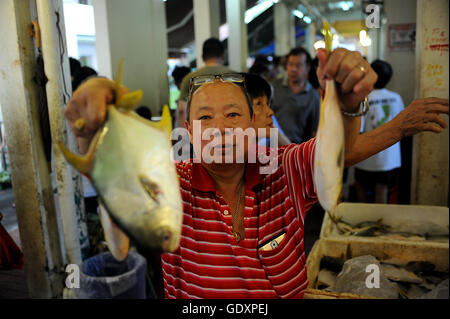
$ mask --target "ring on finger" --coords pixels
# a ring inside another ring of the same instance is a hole
[[[85,121],[84,119],[80,117],[81,118],[79,118],[75,121],[74,125],[78,130],[82,130],[85,125]]]
[[[367,73],[367,69],[362,65],[360,63],[357,67],[364,73],[365,76]]]

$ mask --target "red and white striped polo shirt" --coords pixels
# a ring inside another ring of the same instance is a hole
[[[306,270],[303,238],[305,213],[315,203],[317,198],[313,182],[313,169],[315,138],[300,145],[293,144],[278,149],[278,168],[271,175],[260,175],[259,170],[260,163],[246,164],[245,191],[245,209],[244,214],[245,238],[237,244],[232,234],[232,213],[224,198],[216,191],[214,182],[202,165],[186,161],[177,165],[184,211],[181,240],[179,248],[173,253],[162,254],[162,265],[166,298],[301,298],[308,284]],[[261,251],[256,247],[285,232],[284,239],[272,250]]]

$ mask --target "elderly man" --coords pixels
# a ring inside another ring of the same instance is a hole
[[[315,144],[315,138],[300,145],[292,144],[278,149],[276,154],[277,168],[269,174],[260,175],[260,163],[240,162],[236,161],[232,163],[187,161],[176,164],[184,210],[181,243],[175,252],[162,254],[162,266],[164,281],[164,290],[166,298],[301,298],[307,286],[303,234],[305,213],[316,200],[312,175]],[[188,118],[186,125],[192,141],[200,150],[199,154],[211,147],[210,140],[195,141],[194,125],[200,123],[202,133],[209,129],[214,129],[226,136],[227,129],[244,129],[252,127],[252,106],[245,89],[245,82],[237,75],[228,77],[220,75],[194,80],[191,84],[187,107]],[[328,58],[324,50],[318,52],[320,63],[318,71],[319,79],[332,78],[341,83],[340,100],[344,111],[358,113],[360,103],[372,89],[377,76],[360,54],[337,48]],[[103,79],[92,79],[87,82],[74,94],[65,112],[71,128],[78,138],[81,153],[86,151],[92,137],[105,120],[106,105],[114,101],[113,89],[114,82]],[[359,133],[360,121],[358,117],[344,116],[346,152],[350,151]],[[213,145],[213,149],[223,155],[231,152],[243,151],[245,160],[252,150],[247,150],[246,143],[227,142],[226,138]],[[86,125],[80,130],[73,125],[80,116],[86,120]],[[363,73],[361,65],[368,71]]]

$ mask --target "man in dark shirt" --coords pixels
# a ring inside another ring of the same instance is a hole
[[[308,52],[304,49],[299,47],[291,50],[287,58],[287,64],[286,69],[287,73],[286,77],[274,82],[274,97],[272,106],[276,117],[281,127],[289,139],[295,143],[301,143],[306,141],[315,136],[318,124],[320,111],[320,98],[317,92],[308,81],[308,76],[311,65],[311,58]]]

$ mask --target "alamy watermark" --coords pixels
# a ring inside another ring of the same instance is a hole
[[[376,264],[368,264],[365,270],[366,273],[370,273],[366,278],[365,284],[367,288],[371,289],[374,288],[380,288],[380,270],[378,265]]]
[[[366,27],[370,29],[371,28],[380,28],[380,15],[381,9],[380,5],[374,4],[369,4],[365,7],[365,11],[367,15],[368,14],[365,20]]]
[[[79,265],[75,264],[68,264],[66,267],[65,272],[68,273],[68,274],[65,281],[66,288],[72,289],[73,288],[80,288],[80,272]]]
[[[271,174],[277,169],[278,165],[277,157],[278,139],[278,128],[270,128],[269,133],[269,147],[265,148],[257,147],[259,139],[266,139],[267,129],[250,127],[244,130],[241,128],[227,128],[220,130],[214,127],[207,128],[202,131],[202,122],[194,119],[191,134],[184,128],[176,128],[172,131],[171,138],[174,141],[178,141],[172,146],[171,155],[173,160],[177,160],[181,158],[189,158],[190,152],[190,148],[185,146],[192,142],[194,151],[193,162],[196,163],[216,164],[231,163],[256,163],[257,161],[261,164],[260,169],[260,174]]]

